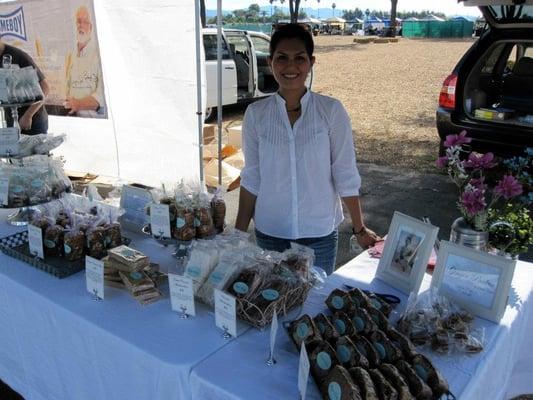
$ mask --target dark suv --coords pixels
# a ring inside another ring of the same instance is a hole
[[[464,129],[472,139],[472,149],[481,152],[491,151],[502,156],[521,154],[526,147],[533,147],[533,0],[464,0],[465,5],[478,5],[486,21],[486,26],[480,37],[461,59],[451,74],[446,79],[441,90],[437,112],[437,127],[441,142],[440,151],[442,156],[445,137],[450,134],[456,134]]]

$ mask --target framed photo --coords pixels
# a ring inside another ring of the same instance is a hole
[[[153,202],[153,197],[149,187],[137,184],[123,185],[120,203],[120,207],[126,211],[120,218],[120,222],[123,228],[129,230],[136,232],[140,231],[145,224],[149,223],[149,217],[146,213],[146,209],[147,205]]]
[[[507,304],[509,291],[514,272],[516,261],[493,255],[486,252],[479,251],[450,242],[442,241],[438,255],[437,262],[430,286],[437,288],[438,292],[454,301],[465,309],[478,316],[498,323],[503,315]]]
[[[432,225],[399,212],[395,212],[393,217],[385,243],[382,258],[380,259],[376,276],[390,285],[407,294],[413,291],[418,293],[438,232],[438,228]]]

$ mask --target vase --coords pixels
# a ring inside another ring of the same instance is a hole
[[[462,217],[455,219],[451,227],[450,238],[451,242],[467,247],[482,251],[487,251],[487,247],[489,238],[489,233],[486,231],[480,231],[476,230]]]

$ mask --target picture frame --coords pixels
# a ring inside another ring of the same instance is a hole
[[[516,264],[516,260],[509,259],[442,240],[438,255],[437,262],[431,283],[431,287],[437,289],[438,293],[445,296],[476,316],[498,323],[503,316],[507,305],[509,292]]]
[[[120,206],[125,212],[119,219],[121,225],[124,229],[136,232],[140,231],[145,225],[149,223],[149,217],[146,213],[146,207],[154,201],[152,194],[150,191],[153,188],[138,184],[132,184],[130,185],[124,185],[121,192]]]
[[[385,243],[383,253],[378,265],[376,277],[382,280],[391,286],[406,294],[413,292],[418,293],[437,235],[439,228],[430,224],[396,211],[393,216]]]

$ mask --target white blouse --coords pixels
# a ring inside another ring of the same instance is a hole
[[[292,128],[286,111],[285,100],[278,94],[249,105],[245,114],[243,124],[243,147],[245,159],[245,166],[241,173],[241,185],[257,197],[254,216],[255,227],[261,232],[271,236],[288,239],[319,237],[329,235],[344,219],[340,197],[359,195],[361,180],[356,164],[355,152],[350,119],[342,104],[336,99],[307,91],[301,100],[301,115]]]

